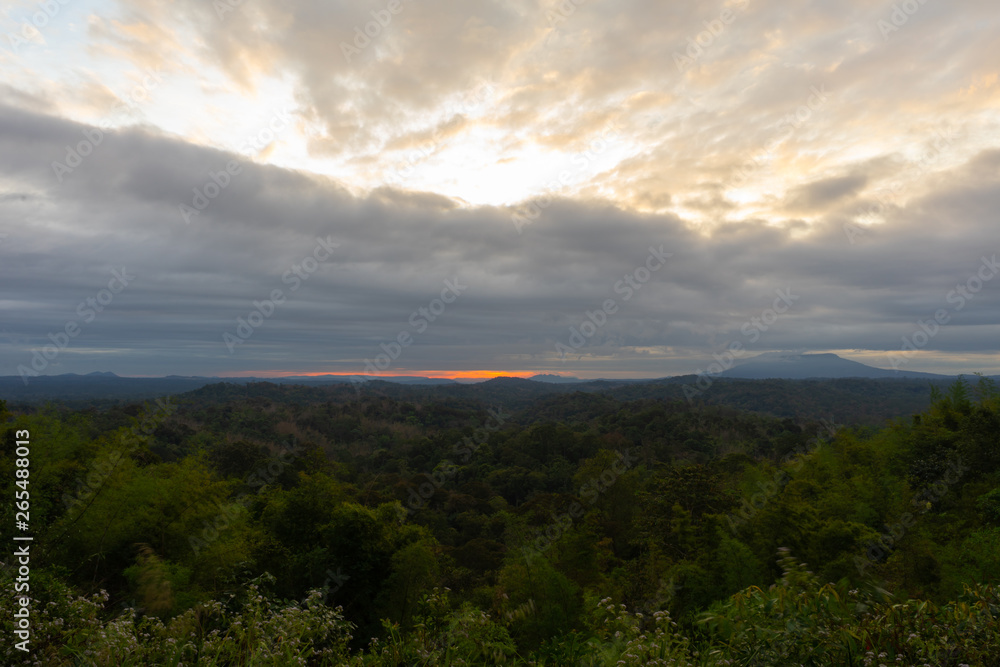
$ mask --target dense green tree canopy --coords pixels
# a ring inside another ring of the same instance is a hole
[[[272,385],[207,387],[164,404],[9,410],[1,400],[3,494],[30,499],[33,541],[31,566],[32,654],[44,664],[293,664],[517,664],[865,664],[868,652],[888,664],[1000,664],[1000,395],[989,381],[935,390],[928,409],[880,428],[764,414],[661,398],[575,393],[539,396],[510,407],[409,390],[404,398],[375,387],[359,396]],[[2,595],[6,609],[18,604],[12,561],[6,559]],[[17,431],[30,431],[30,457],[18,456]],[[23,654],[6,646],[5,662],[19,665]],[[13,525],[15,506],[6,502],[6,525]]]

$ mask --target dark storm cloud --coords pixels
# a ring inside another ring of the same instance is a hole
[[[852,217],[830,215],[805,232],[749,219],[704,231],[674,216],[633,214],[606,203],[556,200],[518,234],[508,209],[460,206],[436,195],[382,189],[360,198],[330,179],[253,163],[236,156],[138,129],[109,133],[60,183],[52,166],[94,131],[53,117],[8,106],[0,108],[0,217],[4,321],[1,363],[11,374],[70,320],[78,320],[77,305],[106,288],[116,269],[136,276],[57,358],[45,372],[86,372],[220,374],[245,370],[360,372],[364,361],[405,330],[416,338],[392,369],[555,369],[669,374],[693,370],[690,358],[706,358],[716,344],[743,337],[741,326],[773,305],[776,290],[789,288],[797,298],[789,312],[760,336],[756,349],[898,349],[899,339],[947,304],[946,296],[1000,249],[995,224],[998,152],[989,150],[938,178],[934,190],[886,211],[882,224],[852,226]],[[928,348],[964,352],[994,350],[1000,325],[1000,279],[985,283]],[[580,361],[560,362],[554,347],[608,298],[620,307],[580,351]],[[277,288],[288,299],[231,355],[222,338]],[[439,296],[447,279],[468,286],[422,334],[408,322],[410,315]],[[614,286],[645,263],[652,247],[674,255],[628,300]],[[240,169],[199,214],[186,223],[180,211],[234,160]],[[341,244],[295,291],[286,273],[314,253],[318,238]],[[852,183],[810,185],[818,198],[852,190]]]
[[[866,185],[868,178],[863,175],[850,175],[824,179],[796,187],[788,196],[787,206],[790,210],[803,211],[824,211],[833,203],[844,198],[855,194]]]

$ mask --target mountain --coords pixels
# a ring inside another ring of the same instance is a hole
[[[17,376],[0,376],[0,398],[16,403],[37,404],[52,400],[92,404],[138,401],[195,391],[212,385],[211,395],[263,391],[262,387],[280,385],[293,394],[295,386],[319,389],[354,399],[361,386],[350,381],[361,379],[366,393],[402,398],[423,395],[463,400],[468,399],[515,408],[546,394],[606,393],[622,400],[687,400],[683,385],[698,385],[700,399],[777,414],[775,405],[800,403],[793,399],[801,394],[830,396],[830,386],[817,387],[815,382],[869,380],[879,382],[880,387],[848,387],[828,406],[841,405],[850,396],[869,401],[882,394],[902,394],[902,402],[892,408],[892,414],[924,408],[929,398],[928,381],[944,386],[954,380],[954,376],[880,369],[829,354],[767,353],[737,363],[734,367],[712,377],[717,381],[702,395],[704,378],[692,375],[654,379],[587,380],[544,373],[528,379],[507,376],[474,383],[417,376],[289,376],[277,378],[172,376],[145,378],[122,377],[108,372],[32,377],[26,382]],[[910,389],[920,392],[920,404],[908,404]],[[913,387],[896,386],[891,380],[910,380]]]
[[[264,381],[282,384],[291,383],[300,384],[323,383],[349,383],[357,381],[367,382],[376,380],[401,384],[435,385],[444,384],[458,384],[455,380],[447,378],[431,378],[420,376],[396,376],[338,375],[327,374],[315,376],[290,376],[275,378],[249,378],[253,381]]]
[[[563,376],[552,374],[538,374],[527,379],[538,382],[559,383],[580,383],[584,381],[579,378],[570,376]]]
[[[167,395],[174,395],[192,391],[211,384],[224,383],[243,385],[262,382],[311,386],[343,385],[359,379],[366,382],[379,381],[404,385],[457,385],[456,380],[415,376],[387,376],[383,377],[327,375],[315,376],[294,376],[274,378],[240,377],[209,377],[172,375],[165,377],[123,377],[111,372],[97,372],[78,374],[44,375],[23,379],[19,376],[0,376],[0,398],[14,402],[41,403],[48,400],[79,401],[102,400],[110,401],[127,400],[144,400]]]
[[[736,363],[733,367],[717,375],[722,377],[748,379],[797,379],[820,378],[900,378],[923,379],[945,379],[952,376],[910,371],[883,369],[842,358],[833,353],[814,354],[775,352],[762,354]]]

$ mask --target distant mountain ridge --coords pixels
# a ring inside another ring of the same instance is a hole
[[[214,377],[172,375],[163,377],[123,377],[111,372],[98,371],[83,375],[75,373],[29,377],[27,383],[19,376],[0,376],[0,399],[30,402],[43,402],[47,400],[82,400],[97,399],[116,400],[120,399],[141,400],[193,391],[211,384],[226,383],[241,385],[263,382],[309,386],[342,385],[358,381],[367,382],[380,381],[406,385],[458,385],[455,380],[444,378],[430,378],[419,376],[389,376],[383,377],[330,375],[312,376],[293,376],[274,378],[248,377]]]
[[[805,353],[787,353],[780,352],[762,354],[745,360],[737,361],[733,367],[718,374],[722,377],[746,379],[800,379],[823,378],[835,379],[842,378],[878,378],[945,379],[953,376],[911,371],[884,369],[878,368],[844,358],[832,353],[809,354]]]
[[[539,374],[527,378],[530,380],[539,382],[560,383],[578,383],[586,381],[574,376],[562,376],[554,374]]]
[[[71,374],[31,377],[26,385],[20,376],[0,376],[0,398],[16,402],[41,403],[48,400],[101,401],[142,400],[194,391],[210,385],[223,383],[242,386],[258,383],[311,387],[337,387],[361,380],[367,386],[380,391],[395,385],[433,388],[448,392],[460,392],[466,387],[485,396],[497,391],[501,393],[511,390],[520,396],[580,391],[591,392],[623,391],[639,397],[660,386],[698,383],[700,377],[692,375],[644,379],[587,380],[553,374],[539,374],[529,378],[501,376],[481,382],[456,381],[452,379],[417,376],[394,376],[376,377],[361,375],[288,376],[273,378],[247,377],[207,377],[174,375],[163,377],[123,377],[111,372],[97,371],[85,375]],[[831,353],[814,354],[794,352],[766,353],[742,360],[720,373],[712,373],[714,361],[709,366],[709,376],[721,380],[917,379],[935,382],[953,380],[956,376],[877,368],[843,358]]]

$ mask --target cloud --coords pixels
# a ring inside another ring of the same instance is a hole
[[[437,194],[385,189],[359,197],[332,179],[260,164],[144,129],[113,132],[60,184],[50,162],[62,159],[68,145],[85,137],[85,126],[7,106],[0,111],[0,180],[9,194],[0,199],[0,225],[10,233],[1,246],[3,281],[20,287],[6,303],[10,333],[20,342],[3,345],[0,360],[11,372],[75,315],[77,304],[100,291],[116,268],[127,267],[137,278],[82,334],[50,370],[93,370],[96,363],[122,373],[180,372],[222,374],[244,370],[355,372],[402,331],[414,332],[409,317],[441,294],[443,281],[456,278],[469,289],[404,352],[397,369],[561,369],[669,374],[684,371],[729,339],[741,339],[740,326],[772,305],[777,289],[789,288],[800,297],[791,312],[760,338],[759,349],[894,349],[899,338],[944,305],[947,292],[977,269],[994,225],[993,214],[1000,187],[984,168],[997,163],[996,151],[987,151],[938,180],[939,188],[896,209],[852,244],[834,218],[798,234],[753,218],[705,229],[672,214],[643,215],[608,202],[556,198],[519,236],[507,208],[462,206]],[[987,286],[934,342],[934,349],[970,352],[995,349],[1000,283]],[[621,307],[570,363],[560,361],[554,347],[608,298]],[[221,338],[275,289],[282,289],[288,300],[231,356]],[[189,225],[178,210],[233,160],[241,170]],[[294,291],[281,277],[311,254],[319,238],[330,237],[341,247]],[[674,254],[628,301],[616,286],[645,262],[651,246]],[[965,234],[952,235],[939,217],[958,209]],[[819,193],[847,189],[820,182]]]
[[[886,39],[877,26],[893,6],[857,0],[705,4],[640,0],[578,4],[527,1],[405,0],[387,20],[388,3],[242,2],[220,15],[211,2],[124,0],[67,7],[65,22],[46,31],[46,44],[0,61],[0,212],[0,276],[18,288],[4,298],[10,341],[0,347],[0,362],[12,371],[108,282],[111,268],[134,267],[138,278],[58,357],[52,369],[130,372],[357,371],[456,275],[470,287],[399,359],[399,369],[493,368],[636,374],[687,372],[772,304],[777,289],[792,288],[802,299],[755,343],[761,349],[894,349],[991,255],[1000,196],[996,134],[998,26],[996,3],[974,0],[925,5]],[[998,284],[989,283],[933,341],[932,351],[967,356],[996,350]],[[93,128],[152,66],[164,81],[134,115],[144,123],[106,132],[70,172],[53,170],[97,140]],[[608,298],[622,306],[569,363],[560,361],[554,347]],[[292,109],[296,117],[287,132],[251,160],[233,152],[275,107]],[[289,299],[231,356],[221,338],[276,288]],[[342,245],[292,294],[282,277],[328,235]],[[615,286],[660,245],[674,256],[627,302]],[[510,216],[535,204],[538,218],[518,232]]]
[[[785,200],[788,211],[805,212],[825,211],[832,204],[857,194],[868,182],[867,176],[859,174],[822,179],[793,188]]]

